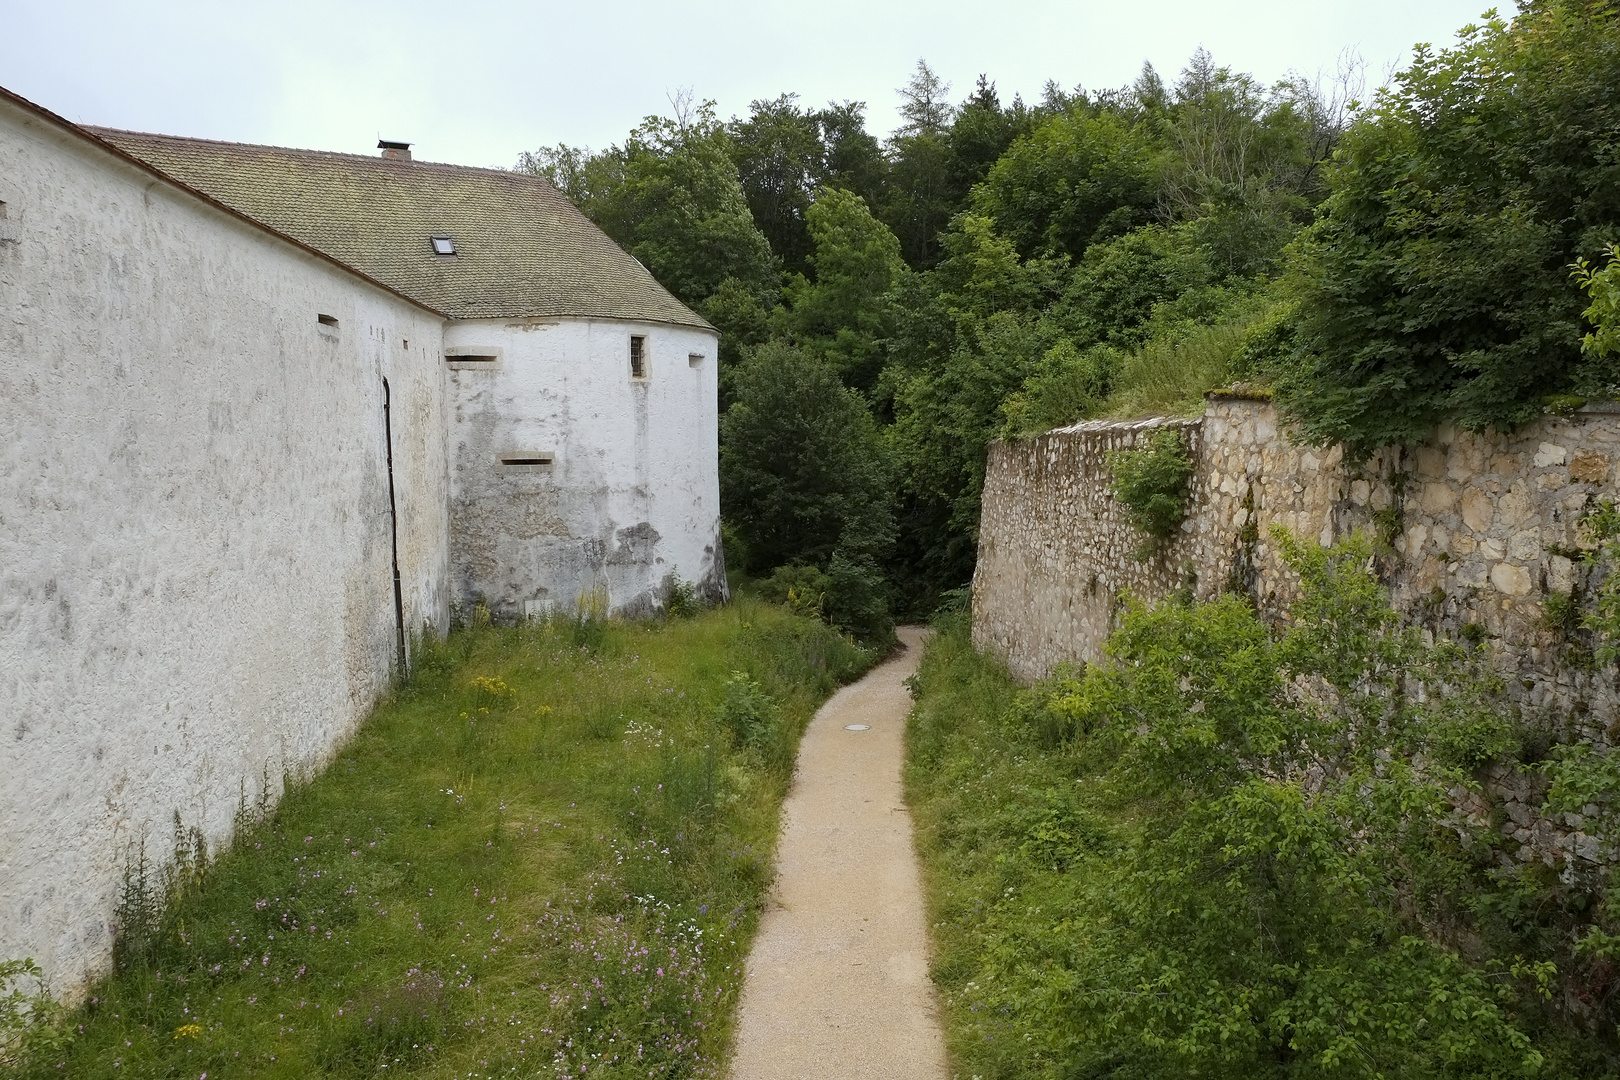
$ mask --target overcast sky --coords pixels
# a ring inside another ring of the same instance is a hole
[[[1006,99],[1037,99],[1046,80],[1096,89],[1124,85],[1149,60],[1170,79],[1200,45],[1221,63],[1271,82],[1290,73],[1331,73],[1346,48],[1360,53],[1374,85],[1420,41],[1442,46],[1485,9],[1485,0],[1070,0],[973,0],[835,0],[790,4],[725,0],[570,2],[296,0],[255,4],[144,0],[0,0],[0,84],[77,122],[228,140],[371,153],[378,137],[414,141],[419,157],[472,165],[510,166],[521,150],[558,142],[599,147],[618,140],[646,113],[668,111],[667,95],[685,87],[717,102],[722,117],[746,112],[750,101],[792,91],[813,105],[832,99],[865,101],[871,129],[882,135],[895,124],[895,91],[922,57],[964,97],[983,71]]]

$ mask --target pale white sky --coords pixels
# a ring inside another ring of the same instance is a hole
[[[1291,72],[1332,71],[1343,49],[1358,50],[1375,85],[1415,42],[1450,43],[1457,28],[1482,15],[1488,0],[1068,0],[929,0],[826,0],[786,4],[742,0],[515,2],[496,0],[265,0],[259,4],[168,0],[0,0],[0,84],[77,122],[228,140],[371,153],[379,136],[412,141],[423,159],[509,167],[520,151],[560,141],[599,147],[618,140],[646,113],[667,111],[666,94],[685,86],[717,102],[722,116],[746,112],[750,100],[795,90],[808,103],[850,99],[868,102],[869,128],[882,135],[894,125],[895,91],[922,56],[964,97],[981,71],[993,78],[1003,98],[1037,99],[1046,79],[1098,88],[1124,85],[1148,59],[1170,80],[1200,44],[1221,63],[1272,81]]]

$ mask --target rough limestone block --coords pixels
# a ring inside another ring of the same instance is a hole
[[[1528,492],[1528,486],[1522,478],[1514,482],[1506,493],[1502,495],[1497,504],[1497,514],[1499,522],[1510,529],[1522,527],[1529,522],[1534,512],[1534,504]]]
[[[1575,588],[1574,563],[1566,557],[1554,555],[1547,560],[1547,587],[1550,592],[1568,594]]]
[[[1540,531],[1536,529],[1526,529],[1515,534],[1510,538],[1507,548],[1507,557],[1518,562],[1530,562],[1537,559],[1542,550]]]
[[[1449,511],[1456,502],[1457,496],[1454,488],[1444,482],[1434,482],[1423,485],[1420,504],[1425,513],[1438,514]]]
[[[1570,476],[1574,481],[1586,483],[1602,483],[1607,477],[1611,467],[1611,460],[1607,455],[1593,451],[1583,450],[1577,451],[1570,463]]]
[[[1534,465],[1541,468],[1564,465],[1568,457],[1567,449],[1563,446],[1547,442],[1541,442],[1533,458]]]
[[[1421,477],[1438,479],[1444,475],[1446,467],[1446,456],[1444,452],[1432,447],[1420,447],[1416,452],[1416,475]]]
[[[1495,508],[1491,499],[1484,491],[1476,487],[1472,487],[1463,493],[1460,502],[1462,521],[1473,531],[1481,533],[1488,531],[1494,518]]]
[[[1530,575],[1523,567],[1507,562],[1498,562],[1492,566],[1490,573],[1490,581],[1500,591],[1511,596],[1524,596],[1530,593],[1532,586]]]

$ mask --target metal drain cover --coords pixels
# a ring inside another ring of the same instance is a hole
[[[845,730],[852,731],[864,731],[869,730],[869,725],[860,724],[845,725]]]

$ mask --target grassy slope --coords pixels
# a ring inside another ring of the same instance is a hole
[[[1088,922],[1095,917],[1082,899],[1090,875],[1107,869],[1096,856],[1116,849],[1132,818],[1130,808],[1111,804],[1105,787],[1075,757],[1058,751],[1022,707],[1023,698],[1003,666],[973,651],[965,614],[943,623],[926,652],[916,681],[918,701],[908,725],[907,796],[916,818],[936,952],[934,977],[941,991],[949,1050],[958,1075],[985,1079],[1069,1077],[1067,1056],[1055,1044],[1065,1018],[1051,1013],[1051,997],[1042,984],[1069,967],[1073,951],[1083,946]]]
[[[149,939],[71,1020],[66,1052],[34,1062],[39,1075],[224,1077],[584,1075],[711,1075],[724,1052],[745,950],[768,877],[779,808],[799,731],[827,692],[869,664],[872,657],[814,623],[747,601],[668,626],[547,625],[463,632],[425,658],[413,683],[377,711],[320,777],[295,788],[151,928]],[[734,669],[749,672],[783,707],[776,751],[737,750],[713,717]]]

